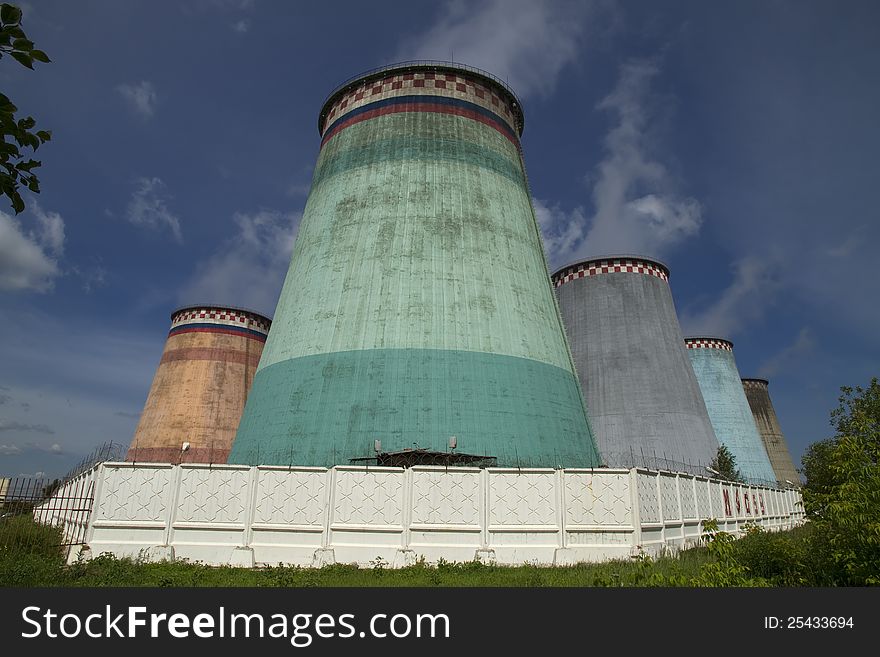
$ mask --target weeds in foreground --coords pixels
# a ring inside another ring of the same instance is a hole
[[[643,552],[628,560],[557,567],[530,565],[514,567],[485,564],[477,561],[459,563],[440,560],[432,566],[420,558],[413,565],[397,569],[379,556],[367,567],[339,564],[315,568],[279,565],[261,568],[214,567],[182,560],[151,563],[144,558],[117,558],[108,554],[66,565],[58,547],[59,539],[48,531],[41,546],[25,545],[13,539],[0,542],[0,586],[259,587],[482,587],[499,586],[522,587],[698,587],[740,586],[824,586],[840,584],[826,577],[820,548],[822,541],[809,525],[786,532],[769,533],[756,526],[748,529],[746,537],[736,540],[711,521],[704,523],[704,545],[657,559]],[[33,536],[32,528],[23,526],[20,530]]]

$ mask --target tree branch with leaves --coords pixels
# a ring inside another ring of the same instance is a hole
[[[831,423],[836,431],[834,437],[811,445],[802,459],[806,484],[802,491],[806,514],[824,542],[821,548],[830,554],[830,566],[835,581],[852,585],[880,585],[880,380],[874,376],[867,387],[842,387],[838,408],[831,412]]]
[[[35,153],[40,145],[51,140],[51,132],[46,130],[34,130],[37,121],[32,117],[16,119],[17,106],[4,94],[0,92],[0,129],[2,133],[0,144],[0,194],[8,197],[16,214],[24,210],[25,205],[19,191],[22,186],[35,193],[40,193],[39,180],[33,170],[41,166],[41,161],[31,158],[28,149]],[[51,61],[44,51],[34,48],[34,43],[28,39],[21,26],[22,12],[18,7],[5,3],[0,6],[0,58],[8,55],[24,66],[33,70],[35,62],[47,63]]]

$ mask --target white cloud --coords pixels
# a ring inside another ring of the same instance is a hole
[[[140,83],[134,84],[119,84],[116,89],[133,110],[145,118],[150,118],[154,115],[158,99],[157,93],[152,83],[148,81],[141,81]]]
[[[60,215],[54,212],[44,213],[38,205],[34,203],[32,211],[36,218],[39,230],[26,233],[20,221],[16,218],[0,211],[0,290],[47,292],[53,288],[55,278],[61,274],[57,259],[63,253],[64,239],[64,222]]]
[[[867,232],[864,226],[858,226],[845,240],[825,249],[825,255],[834,258],[848,258],[853,255],[866,244]]]
[[[82,288],[84,292],[91,293],[94,289],[106,286],[108,273],[106,269],[98,265],[99,266],[84,267],[72,266],[70,272],[80,278],[82,282]]]
[[[117,329],[93,317],[66,316],[62,319],[33,311],[21,311],[14,324],[0,322],[0,380],[13,388],[8,393],[15,401],[0,407],[0,414],[8,430],[0,433],[0,443],[19,445],[23,457],[33,459],[28,464],[15,467],[45,470],[50,462],[69,456],[72,467],[76,456],[88,453],[99,443],[109,440],[128,444],[135,431],[136,419],[113,415],[120,409],[133,410],[142,408],[157,367],[167,332],[152,330]],[[55,434],[46,434],[33,429],[34,424],[54,429]],[[12,427],[11,423],[32,427],[30,431]],[[174,301],[170,300],[167,306],[169,313]],[[0,473],[4,465],[0,457]]]
[[[544,218],[542,224],[550,260],[558,264],[582,257],[619,253],[632,253],[659,256],[675,245],[699,232],[702,222],[702,206],[696,199],[683,196],[677,192],[675,181],[665,165],[652,155],[649,145],[651,134],[650,126],[652,115],[649,109],[657,100],[651,94],[650,83],[659,71],[658,64],[648,60],[632,60],[623,66],[615,89],[598,104],[598,109],[609,111],[615,116],[616,124],[605,137],[605,156],[598,166],[592,191],[593,213],[588,220],[580,207],[569,213],[559,209]]]
[[[249,29],[249,21],[245,20],[240,20],[232,24],[232,28],[234,32],[241,34],[247,33]]]
[[[783,285],[780,277],[782,268],[781,260],[768,255],[751,255],[743,258],[736,263],[733,281],[715,300],[700,310],[688,309],[682,314],[681,323],[685,334],[707,336],[730,337],[763,317],[764,313],[775,301]]]
[[[59,213],[55,212],[44,212],[37,202],[33,202],[31,210],[40,225],[40,231],[39,238],[40,242],[56,256],[63,255],[65,236],[65,225],[63,220]]]
[[[45,424],[28,424],[10,420],[0,419],[0,432],[9,431],[32,432],[43,433],[51,435],[56,432]]]
[[[570,212],[565,212],[558,204],[550,206],[549,202],[534,198],[532,202],[542,235],[545,250],[552,258],[554,263],[559,266],[566,264],[579,244],[583,241],[588,220],[585,216],[582,208],[576,208]]]
[[[546,94],[552,91],[563,67],[577,58],[582,40],[596,3],[575,1],[497,0],[475,3],[452,0],[446,4],[439,21],[424,33],[417,34],[403,42],[397,54],[397,60],[423,59],[450,60],[481,68],[507,81],[521,97]]]
[[[804,327],[800,331],[792,343],[773,356],[766,360],[758,370],[758,376],[767,379],[771,378],[775,376],[786,367],[797,361],[807,354],[814,350],[817,345],[816,339],[812,332],[808,327]]]
[[[12,455],[16,455],[21,453],[21,449],[17,446],[13,444],[8,445],[4,444],[0,444],[0,455],[8,456]]]
[[[43,479],[47,478],[47,473],[43,471],[39,471],[32,473],[18,473],[15,478],[39,479]]]
[[[157,177],[149,178],[142,177],[136,180],[136,189],[133,193],[126,210],[126,219],[133,224],[158,229],[165,226],[170,229],[176,241],[182,242],[182,237],[179,218],[169,210],[166,202],[170,199],[166,192],[166,185]]]
[[[285,194],[290,197],[307,196],[309,193],[312,185],[309,183],[292,182],[285,190]]]
[[[184,287],[180,295],[180,303],[184,304],[204,302],[243,306],[270,313],[274,308],[280,288],[288,267],[301,213],[283,213],[271,210],[262,210],[253,215],[238,213],[233,217],[239,232],[224,244],[215,254],[199,265],[191,282]]]

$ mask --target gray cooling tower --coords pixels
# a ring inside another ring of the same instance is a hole
[[[705,474],[704,468],[716,455],[718,444],[696,379],[689,362],[668,282],[669,270],[663,263],[642,257],[609,256],[582,261],[562,268],[550,277],[555,289],[597,442],[604,463],[612,467],[637,465],[672,468]]]
[[[737,466],[743,476],[751,483],[774,484],[776,479],[743,389],[733,353],[733,344],[727,340],[715,337],[688,337],[685,341],[690,359],[718,440],[728,448],[735,458]]]
[[[754,418],[773,470],[779,483],[784,485],[788,482],[800,486],[800,478],[783,435],[774,407],[769,394],[768,381],[763,379],[742,379],[743,387]]]

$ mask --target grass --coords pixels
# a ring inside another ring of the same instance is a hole
[[[831,584],[820,580],[821,564],[816,564],[810,550],[810,526],[771,534],[756,530],[741,540],[683,551],[674,557],[636,559],[561,567],[517,566],[492,566],[476,562],[458,563],[441,562],[435,566],[422,563],[400,569],[391,569],[380,561],[368,568],[339,564],[316,569],[287,566],[258,568],[216,567],[183,561],[150,563],[104,555],[67,566],[62,558],[60,533],[54,529],[37,525],[27,516],[0,523],[0,586],[41,587],[139,587],[540,587],[745,586],[802,586]]]

